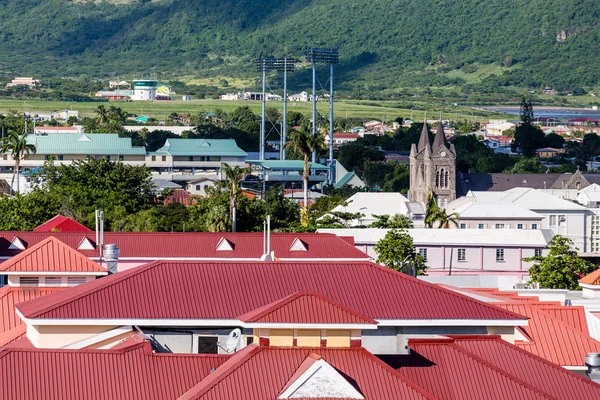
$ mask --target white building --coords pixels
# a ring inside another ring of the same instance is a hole
[[[448,213],[458,213],[458,227],[451,223],[449,228],[472,229],[541,229],[542,225],[543,216],[532,211],[522,206],[510,203],[493,203],[477,202],[474,197],[463,197],[451,203],[446,208]]]
[[[547,254],[546,247],[553,235],[550,230],[518,230],[514,229],[488,230],[465,229],[461,230],[443,229],[410,229],[406,231],[412,238],[417,251],[425,258],[428,268],[427,275],[479,275],[510,276],[519,280],[528,278],[528,271],[532,263],[523,261],[524,258]],[[361,229],[319,229],[318,232],[327,233],[333,233],[339,236],[353,237],[356,247],[376,259],[375,245],[387,235],[388,229],[365,228]]]
[[[154,101],[156,98],[157,80],[151,80],[135,79],[133,82],[133,93],[130,98],[133,100],[141,100]]]
[[[132,132],[138,132],[145,129],[149,132],[156,131],[154,130],[168,131],[180,136],[187,131],[195,132],[196,128],[195,126],[177,126],[157,125],[153,126],[141,125],[135,125],[133,126],[123,126],[124,130]]]
[[[515,128],[516,124],[503,120],[498,120],[496,121],[490,121],[490,123],[486,124],[485,127],[488,136],[502,136],[505,131]]]
[[[130,87],[130,83],[127,82],[122,80],[123,81],[109,81],[109,88],[113,89],[114,88],[125,87],[129,88]]]
[[[305,91],[298,93],[288,96],[288,100],[294,102],[307,102],[312,101],[312,94],[309,94]]]

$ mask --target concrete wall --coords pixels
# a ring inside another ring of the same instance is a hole
[[[142,331],[149,336],[155,348],[159,352],[184,353],[198,353],[198,337],[203,336],[217,337],[220,344],[224,347],[228,336],[233,328],[220,329],[216,328],[200,329],[194,328],[162,329],[150,327],[141,327]],[[242,333],[242,339],[238,346],[238,350],[246,345],[246,336],[252,336],[251,330],[244,330]],[[218,354],[227,354],[223,348],[217,347]]]
[[[444,284],[457,287],[470,288],[484,287],[505,289],[513,287],[520,280],[514,275],[496,275],[491,274],[487,275],[454,275],[450,276],[446,275],[437,275],[419,276],[418,278],[427,282],[438,284]],[[529,280],[529,276],[524,275],[522,279],[524,283]]]
[[[542,225],[542,229],[549,229],[555,234],[559,234],[565,236],[573,241],[574,245],[582,252],[588,252],[590,247],[590,242],[588,226],[588,216],[592,213],[588,211],[565,211],[537,210],[533,209],[531,210],[543,216]],[[564,215],[566,220],[565,222],[558,226],[550,226],[550,215]]]
[[[103,332],[116,328],[116,326],[41,326],[43,325],[36,326],[28,325],[26,336],[36,348],[61,348],[66,346],[95,336]]]
[[[518,224],[522,224],[524,229],[532,229],[532,224],[537,224],[537,229],[542,229],[542,219],[530,219],[526,220],[510,219],[479,219],[475,220],[471,219],[460,219],[459,217],[458,224],[459,222],[458,228],[452,224],[450,226],[451,229],[460,229],[460,224],[463,223],[467,225],[465,229],[479,229],[478,226],[480,224],[484,224],[484,229],[495,229],[496,224],[503,224],[505,225],[503,229],[518,229]]]

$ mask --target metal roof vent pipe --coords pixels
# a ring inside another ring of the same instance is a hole
[[[584,359],[585,363],[588,368],[587,372],[587,376],[593,381],[600,384],[600,353],[596,353],[590,352]]]
[[[104,248],[104,257],[106,261],[107,267],[109,274],[117,273],[118,261],[120,254],[120,250],[116,244],[106,244]]]

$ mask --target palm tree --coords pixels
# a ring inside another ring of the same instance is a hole
[[[452,224],[456,227],[458,227],[458,222],[459,214],[455,212],[450,214],[447,213],[445,209],[441,208],[437,208],[432,214],[430,218],[431,224],[438,223],[438,228],[442,228],[447,229],[451,226],[449,225]]]
[[[426,203],[425,222],[425,226],[430,229],[433,225],[432,217],[438,209],[439,211],[439,207],[432,191],[430,191],[427,197]]]
[[[97,122],[101,125],[105,125],[109,123],[110,119],[110,112],[102,105],[101,105],[93,112],[96,114]]]
[[[18,176],[20,163],[25,157],[36,153],[35,145],[27,143],[27,139],[28,135],[26,133],[20,134],[14,130],[5,138],[0,149],[0,153],[8,153],[14,158],[14,165],[11,183],[11,188],[13,188],[15,177]],[[19,193],[19,179],[17,178],[16,192]]]
[[[251,172],[248,168],[242,168],[238,166],[232,167],[229,164],[225,163],[222,166],[222,170],[225,174],[226,180],[228,183],[229,188],[230,204],[230,214],[232,225],[232,232],[236,232],[237,225],[236,221],[237,201],[241,190],[240,182]]]
[[[298,153],[302,154],[304,162],[303,171],[303,179],[304,203],[302,213],[301,222],[303,226],[308,226],[309,222],[308,205],[308,181],[310,169],[309,164],[309,160],[314,150],[326,149],[326,147],[324,135],[320,133],[314,136],[306,129],[291,131],[289,135],[289,140],[285,143],[284,148],[288,149],[292,149]]]

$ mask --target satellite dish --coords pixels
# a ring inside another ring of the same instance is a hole
[[[236,351],[237,347],[241,340],[242,335],[240,330],[241,329],[237,328],[233,330],[232,330],[228,336],[224,344],[224,348],[219,342],[219,347],[220,347],[228,353],[232,353]]]

